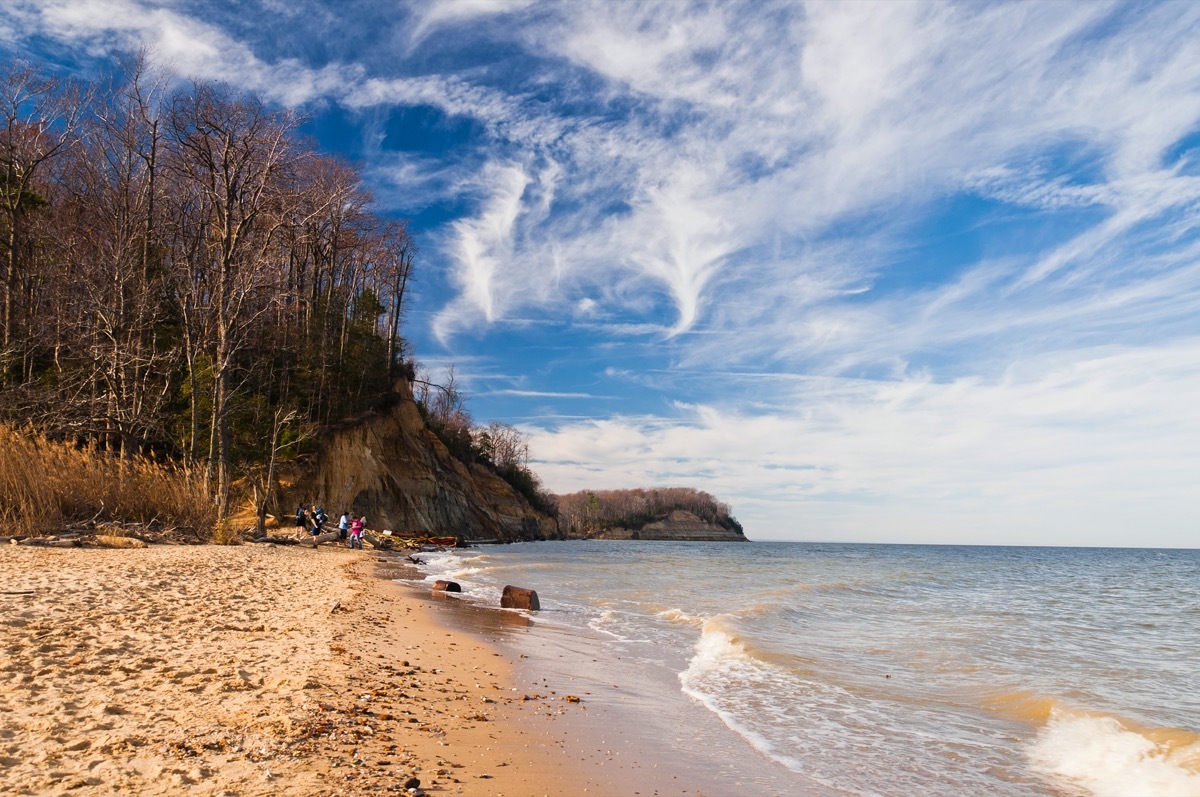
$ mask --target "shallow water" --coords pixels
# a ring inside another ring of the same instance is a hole
[[[520,544],[425,555],[427,579],[451,578],[464,586],[464,599],[495,605],[505,583],[535,588],[542,602],[522,648],[538,665],[578,680],[658,749],[679,761],[757,793],[1076,795],[1200,795],[1200,551],[764,543],[597,542]]]

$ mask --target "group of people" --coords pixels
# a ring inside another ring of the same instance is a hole
[[[344,511],[341,516],[338,525],[339,541],[347,541],[348,547],[362,549],[362,538],[365,528],[366,518]],[[296,514],[296,527],[301,528],[307,528],[311,534],[315,545],[327,519],[326,513],[322,506],[318,504],[307,509],[302,503],[298,508]]]
[[[314,505],[310,508],[306,508],[303,504],[298,507],[296,514],[296,526],[299,528],[305,528],[309,530],[314,537],[321,533],[321,529],[327,518],[325,511],[321,505]]]
[[[339,522],[339,540],[348,540],[349,548],[355,548],[362,549],[362,536],[365,529],[366,516],[357,516],[343,512]]]

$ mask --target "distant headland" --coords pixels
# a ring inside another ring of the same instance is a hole
[[[582,491],[567,495],[555,496],[560,531],[568,538],[577,539],[704,541],[746,541],[743,528],[730,512],[730,507],[703,491],[683,487],[596,491]]]

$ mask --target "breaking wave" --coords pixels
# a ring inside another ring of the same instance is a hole
[[[1200,734],[1181,729],[1145,728],[1111,715],[1091,713],[1056,707],[1051,709],[1047,722],[1034,739],[1029,755],[1032,768],[1043,775],[1073,785],[1092,797],[1125,797],[1136,794],[1153,795],[1157,797],[1200,797]]]

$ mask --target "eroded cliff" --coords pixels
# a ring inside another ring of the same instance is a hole
[[[747,540],[740,531],[728,529],[705,521],[694,514],[684,510],[674,510],[665,518],[645,525],[638,530],[621,527],[607,528],[590,536],[595,539],[625,539],[724,542],[743,542]]]
[[[283,494],[284,507],[321,502],[334,519],[344,510],[367,516],[369,528],[426,534],[452,534],[466,539],[510,541],[553,538],[559,534],[556,520],[534,510],[523,496],[497,475],[481,465],[461,463],[426,426],[413,399],[410,383],[401,379],[389,407],[326,433],[312,458],[290,476],[294,482]]]

